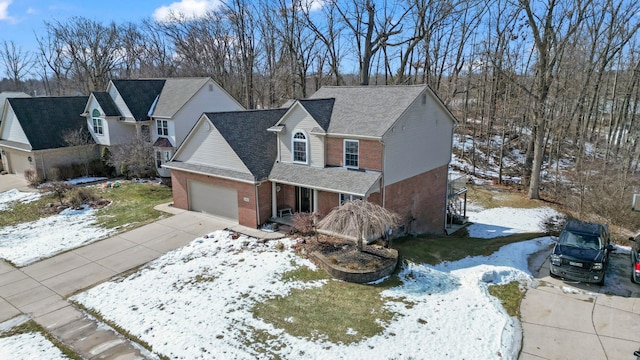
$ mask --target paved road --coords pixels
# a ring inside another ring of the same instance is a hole
[[[519,360],[548,359],[580,359],[601,360],[625,359],[636,360],[632,353],[640,348],[640,285],[630,283],[630,262],[627,254],[616,254],[612,255],[605,286],[570,283],[549,277],[548,250],[542,256],[543,261],[537,276],[539,286],[527,290],[521,308],[523,335],[523,345]]]
[[[45,328],[59,340],[87,359],[134,359],[155,358],[144,349],[107,326],[99,323],[67,301],[68,297],[82,290],[108,280],[117,275],[134,269],[172,250],[187,244],[195,238],[214,231],[226,228],[255,237],[268,239],[284,236],[277,233],[268,233],[240,226],[236,223],[208,215],[176,209],[164,205],[159,208],[176,215],[141,227],[18,269],[0,259],[0,323],[18,317],[31,318]]]

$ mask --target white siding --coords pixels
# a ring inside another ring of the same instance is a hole
[[[219,132],[206,118],[202,118],[198,123],[195,128],[189,139],[180,150],[176,157],[178,161],[237,171],[240,172],[250,174],[248,169]]]
[[[422,97],[418,97],[391,129],[383,136],[384,146],[384,163],[385,185],[389,185],[450,163],[452,144],[453,123],[449,115],[436,101],[433,97],[427,94],[426,103],[422,105]]]
[[[104,136],[107,140],[108,144],[104,145],[118,145],[128,143],[130,143],[135,136],[137,131],[135,124],[129,123],[125,123],[121,121],[111,118],[103,122],[104,126]]]
[[[299,105],[295,105],[293,109],[287,114],[284,120],[285,130],[278,134],[279,150],[280,157],[279,161],[285,163],[292,163],[292,136],[298,130],[303,130],[308,138],[308,145],[309,165],[315,167],[325,167],[325,160],[324,137],[310,134],[311,130],[319,127],[316,121]]]
[[[187,104],[174,115],[175,129],[172,133],[170,128],[170,134],[173,134],[172,143],[177,147],[182,143],[201,115],[205,112],[215,112],[244,110],[244,108],[239,104],[216,84],[210,79],[187,103]],[[211,92],[209,84],[212,86]]]
[[[3,121],[2,128],[2,134],[0,134],[0,139],[5,140],[12,141],[24,144],[30,144],[27,137],[22,128],[15,114],[10,105],[7,106],[6,113],[6,117]]]

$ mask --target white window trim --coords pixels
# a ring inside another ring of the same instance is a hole
[[[309,138],[306,132],[302,130],[296,130],[292,133],[291,140],[291,158],[293,163],[304,164],[309,164]],[[297,134],[300,133],[305,137],[304,141],[305,145],[305,161],[299,161],[295,160],[295,143],[298,142],[304,142],[300,139],[295,139],[295,135]]]
[[[160,119],[156,119],[156,132],[157,136],[162,137],[168,137],[169,135],[169,125],[168,120]],[[163,134],[160,134],[160,129],[162,129],[163,130]],[[166,135],[165,133],[164,135],[164,130],[166,130]]]
[[[342,206],[346,201],[360,200],[364,199],[360,196],[358,196],[350,194],[340,193],[338,199],[339,199],[338,204],[338,206]],[[344,197],[344,202],[343,200]]]
[[[156,168],[160,168],[163,162],[162,161],[162,152],[159,150],[158,149],[155,153],[155,158]]]
[[[92,117],[92,132],[97,135],[100,136],[104,136],[104,123],[102,119],[97,117]],[[101,131],[97,131],[98,128]],[[99,123],[100,125],[97,124]]]
[[[357,169],[360,167],[360,163],[359,148],[360,150],[359,144],[359,140],[348,139],[344,139],[343,142],[343,163],[345,168]],[[347,146],[346,146],[348,142],[354,142],[357,144],[358,148],[357,159],[358,157],[358,165],[356,166],[347,166],[347,154],[346,152]]]

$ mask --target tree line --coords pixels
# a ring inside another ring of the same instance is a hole
[[[638,38],[640,3],[627,0],[323,0],[230,0],[198,19],[174,13],[170,19],[107,24],[81,17],[45,22],[46,33],[37,35],[38,52],[24,51],[19,45],[5,39],[0,50],[0,60],[7,70],[1,86],[9,84],[15,90],[30,90],[36,80],[48,95],[103,91],[111,78],[210,76],[248,108],[273,108],[289,99],[306,97],[323,85],[385,85],[428,84],[459,119],[458,140],[472,143],[455,154],[469,159],[474,170],[486,163],[498,163],[498,182],[514,175],[525,185],[529,198],[539,199],[541,189],[558,198],[569,194],[573,208],[580,213],[590,211],[592,192],[603,191],[618,204],[628,202],[640,158],[637,116],[640,112],[640,58]],[[515,154],[522,154],[522,160],[508,161]]]

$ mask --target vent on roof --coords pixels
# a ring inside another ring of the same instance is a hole
[[[205,131],[210,131],[210,124],[207,122],[205,122],[204,127]]]
[[[422,105],[425,105],[426,104],[426,100],[427,98],[426,93],[423,93],[422,96]]]
[[[214,88],[213,84],[209,84],[209,90],[211,93],[214,89]]]

